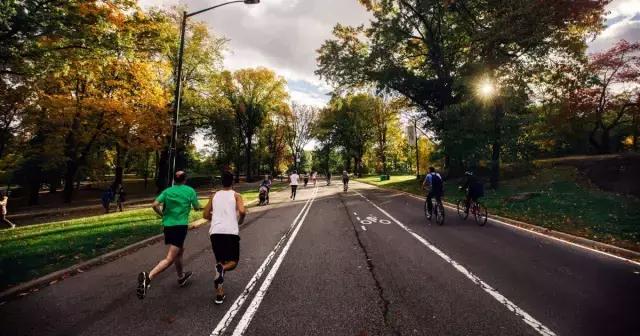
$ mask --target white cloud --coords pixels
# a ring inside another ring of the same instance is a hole
[[[597,38],[589,43],[589,53],[599,52],[612,46],[620,40],[625,39],[629,41],[636,41],[640,40],[640,22],[638,18],[640,14],[640,0],[614,0],[607,6],[608,14],[607,13],[608,26]]]

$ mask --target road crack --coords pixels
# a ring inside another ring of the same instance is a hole
[[[384,293],[385,291],[375,273],[375,265],[374,265],[367,249],[361,239],[360,234],[357,228],[357,224],[353,220],[349,212],[342,196],[341,195],[340,199],[346,214],[352,226],[354,234],[360,248],[365,256],[367,264],[367,268],[374,282],[380,300],[383,313],[384,324],[387,329],[390,329],[393,335],[401,335],[401,332],[396,329],[391,320],[390,311],[390,301],[386,299]]]

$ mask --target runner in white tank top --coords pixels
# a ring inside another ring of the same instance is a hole
[[[223,189],[215,193],[206,206],[203,214],[204,218],[211,221],[209,232],[213,252],[216,260],[214,285],[216,289],[216,293],[215,304],[223,304],[225,297],[222,285],[224,281],[225,272],[230,271],[236,268],[239,260],[239,225],[243,222],[246,212],[242,197],[232,189],[233,181],[233,175],[228,172],[224,172],[222,178]]]
[[[216,192],[212,199],[212,214],[211,225],[209,231],[209,235],[218,234],[226,234],[237,235],[239,234],[237,210],[236,205],[236,192],[233,190],[221,190]]]

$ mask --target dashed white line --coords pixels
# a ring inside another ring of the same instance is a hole
[[[246,310],[235,329],[232,336],[242,336],[246,331],[251,321],[255,315],[273,280],[278,270],[292,243],[295,239],[299,230],[304,222],[317,193],[317,189],[316,189],[307,208],[302,218],[301,218],[286,244],[267,275],[264,281]]]
[[[222,335],[242,306],[272,260],[276,253],[287,237],[290,232],[299,226],[296,227],[300,218],[309,208],[313,198],[315,198],[315,193],[309,200],[308,199],[301,210],[293,221],[289,229],[281,238],[263,262],[259,268],[250,280],[244,290],[225,314],[210,335],[215,336]],[[315,191],[317,193],[317,187]]]
[[[447,262],[499,302],[505,306],[517,316],[521,317],[524,322],[529,325],[540,334],[544,336],[555,336],[556,334],[508,299],[463,266],[451,258],[435,246],[409,228],[363,195],[357,191],[355,192],[378,210],[389,218],[424,245]]]

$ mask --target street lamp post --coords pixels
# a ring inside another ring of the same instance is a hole
[[[181,23],[180,44],[178,54],[178,59],[176,75],[176,86],[174,96],[174,112],[172,120],[172,130],[169,149],[169,162],[167,176],[169,182],[173,186],[173,176],[175,172],[175,165],[177,150],[177,141],[179,121],[179,116],[181,104],[182,84],[182,69],[186,26],[188,18],[219,7],[235,3],[258,4],[261,0],[239,0],[235,1],[231,1],[216,5],[205,9],[190,13],[185,12],[184,10]]]

